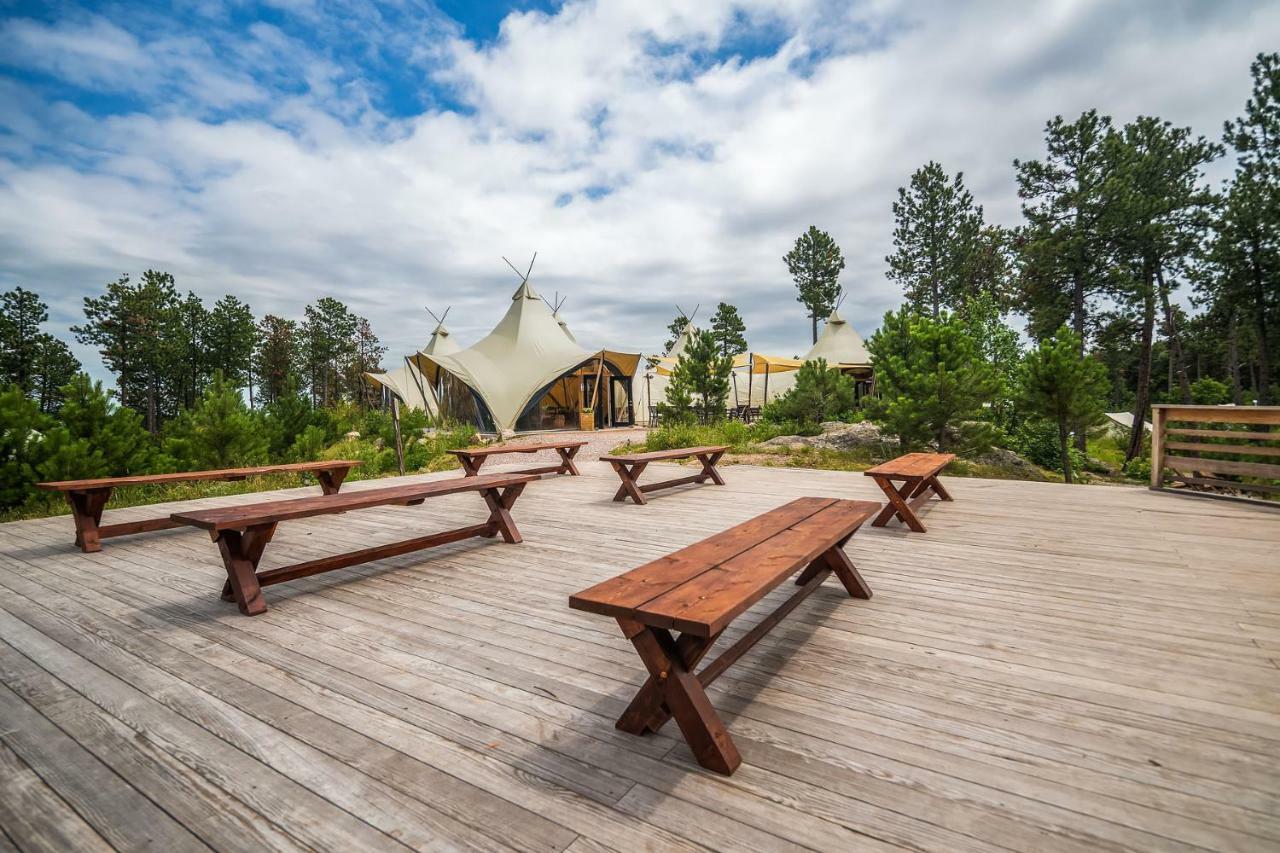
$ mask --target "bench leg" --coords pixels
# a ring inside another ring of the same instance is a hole
[[[464,470],[464,477],[473,477],[478,476],[481,467],[487,457],[483,456],[475,457],[468,455],[458,455],[459,460]]]
[[[928,478],[925,482],[932,491],[937,495],[940,500],[947,501],[954,501],[949,493],[942,485],[938,479],[937,474],[932,477]]]
[[[104,488],[81,491],[65,492],[66,497],[71,507],[76,532],[75,543],[84,554],[101,551],[100,522],[105,506],[112,492],[112,488]]]
[[[321,486],[324,495],[330,495],[337,494],[350,469],[349,467],[339,467],[339,468],[320,470],[316,472],[317,478]]]
[[[620,623],[649,671],[651,679],[660,685],[663,704],[669,709],[699,764],[704,767],[726,775],[732,774],[741,763],[740,754],[711,703],[691,664],[681,652],[681,644],[667,631],[620,619]],[[686,642],[686,647],[699,659],[715,639],[698,638]]]
[[[714,484],[722,486],[726,484],[715,467],[723,455],[723,451],[709,455],[700,455],[697,457],[702,466],[702,471],[697,482],[703,483],[709,478]]]
[[[650,676],[624,712],[615,723],[616,728],[631,734],[640,735],[659,732],[672,715],[663,700],[663,685],[661,681]],[[716,638],[706,641],[691,635],[683,634],[676,641],[678,653],[689,669],[694,668],[711,648]],[[643,629],[643,624],[628,620],[618,620],[624,634],[629,638]]]
[[[267,611],[257,576],[257,568],[266,545],[274,535],[276,523],[250,527],[243,531],[233,530],[218,531],[216,539],[228,577],[222,593],[223,600],[234,600],[240,612],[246,615],[257,615]]]
[[[613,501],[622,502],[629,496],[635,503],[643,505],[647,504],[647,500],[637,486],[636,481],[647,465],[645,462],[634,463],[628,467],[627,463],[613,462],[611,463],[623,483],[615,494]]]
[[[927,530],[916,516],[907,502],[920,486],[920,482],[906,481],[901,488],[895,487],[889,478],[873,476],[874,480],[888,498],[888,504],[872,522],[873,527],[884,527],[895,514],[913,531],[923,533]]]
[[[522,543],[522,539],[509,510],[526,486],[522,483],[502,490],[494,489],[484,489],[481,493],[490,510],[489,523],[495,534],[501,534],[505,542],[512,544]]]
[[[578,446],[567,448],[556,448],[561,460],[561,467],[559,473],[578,477],[580,473],[574,462],[574,458],[580,449]]]

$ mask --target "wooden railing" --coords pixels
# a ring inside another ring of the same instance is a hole
[[[1160,404],[1152,407],[1151,489],[1164,489],[1166,480],[1211,490],[1202,493],[1242,492],[1260,495],[1280,494],[1280,406],[1209,406]]]

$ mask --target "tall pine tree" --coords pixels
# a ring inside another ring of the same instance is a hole
[[[798,290],[797,300],[804,305],[811,320],[812,341],[816,343],[818,335],[818,321],[827,317],[833,311],[840,292],[838,278],[846,263],[839,247],[829,234],[811,225],[807,231],[798,237],[792,249],[783,258]]]
[[[744,335],[746,327],[736,307],[721,301],[711,319],[710,328],[722,356],[732,357],[746,351],[748,345]]]

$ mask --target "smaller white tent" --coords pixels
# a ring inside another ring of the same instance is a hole
[[[858,377],[869,376],[872,368],[871,357],[862,338],[851,325],[834,310],[829,316],[817,341],[800,359],[756,354],[751,355],[749,378],[738,377],[737,385],[744,398],[749,394],[751,406],[760,406],[787,392],[795,383],[796,373],[803,363],[821,358],[827,362],[829,368],[840,370]]]
[[[434,389],[434,379],[423,375],[411,357],[406,357],[401,365],[384,372],[369,372],[365,374],[366,381],[385,388],[397,397],[403,405],[409,408],[422,410],[433,416],[437,414],[436,397]],[[443,323],[438,323],[422,352],[448,354],[460,349]]]

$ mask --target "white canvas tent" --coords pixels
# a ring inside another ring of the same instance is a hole
[[[660,404],[665,398],[666,390],[671,374],[680,356],[687,348],[690,337],[698,331],[690,320],[685,325],[670,347],[664,354],[647,357],[644,372],[637,376],[635,382],[636,416],[638,422],[648,424],[650,407]]]
[[[842,318],[836,310],[831,312],[816,343],[799,359],[753,353],[750,358],[749,376],[736,378],[737,386],[744,399],[749,395],[751,406],[761,406],[783,394],[795,384],[796,372],[807,361],[823,358],[831,369],[838,369],[857,378],[870,378],[873,362],[864,341],[851,324]]]
[[[433,381],[422,374],[412,357],[406,357],[402,365],[383,372],[369,372],[364,374],[366,381],[386,389],[396,396],[405,407],[422,410],[433,416],[437,414]],[[446,327],[440,322],[433,331],[430,339],[423,352],[446,354],[456,352],[459,348]]]
[[[508,434],[524,428],[517,424],[539,406],[557,409],[557,417],[590,403],[584,397],[582,377],[602,375],[620,376],[630,381],[640,360],[640,354],[603,350],[593,352],[581,347],[525,279],[513,295],[508,310],[496,327],[473,346],[450,353],[422,351],[412,359],[423,376],[439,377],[438,386],[444,386],[445,408],[454,407],[453,416],[475,418],[482,428]],[[547,428],[576,425],[576,421],[561,422]],[[630,398],[618,404],[629,406]]]

